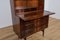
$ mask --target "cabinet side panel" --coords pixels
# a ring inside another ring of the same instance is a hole
[[[13,30],[18,36],[20,32],[20,28],[19,25],[20,27],[19,23],[19,19],[15,14],[15,9],[14,4],[14,0],[10,0],[11,8],[12,19],[13,29]]]
[[[42,11],[43,13],[44,9],[44,0],[39,0],[38,3],[38,9]]]

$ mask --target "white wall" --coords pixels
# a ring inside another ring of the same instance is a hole
[[[49,0],[45,0],[44,7],[45,10],[48,10]]]
[[[10,1],[11,0],[0,0],[0,28],[6,27],[7,26],[12,25],[12,21],[11,14]]]
[[[57,13],[55,15],[49,16],[57,19],[60,19],[60,0],[44,0],[46,1],[45,4],[45,10],[47,10]]]

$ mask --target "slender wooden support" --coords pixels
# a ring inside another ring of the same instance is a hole
[[[26,40],[26,37],[23,39]]]
[[[19,36],[18,39],[19,40],[20,40]]]
[[[44,30],[42,30],[43,34],[44,37]]]

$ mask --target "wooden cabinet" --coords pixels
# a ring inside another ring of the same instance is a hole
[[[28,21],[22,21],[24,20],[20,19],[20,27],[21,28],[20,30],[21,36],[22,34],[21,38],[28,37],[30,35],[39,31],[41,31],[48,27],[48,24],[49,16],[44,16],[46,17],[43,17],[36,19]],[[25,36],[25,34],[26,34],[26,35]]]
[[[42,31],[44,36],[44,29],[48,27],[49,15],[54,14],[53,12],[45,11],[44,8],[44,0],[13,0],[14,4],[14,12],[15,10],[14,14],[15,12],[15,17],[14,18],[18,17],[19,21],[19,25],[17,26],[13,26],[14,33],[15,32],[18,36],[20,38],[24,38],[26,40],[26,36],[27,37],[37,32]],[[18,20],[16,19],[13,20],[14,23],[16,22],[14,20]]]
[[[24,17],[21,16],[21,14],[17,14],[17,16],[18,16],[20,20],[20,24],[19,28],[21,29],[17,30],[20,32],[18,33],[17,34],[19,38],[25,38],[37,32],[42,31],[43,31],[43,36],[44,34],[44,29],[48,27],[49,15],[54,14],[54,13],[48,11],[44,11],[43,15],[39,16],[41,15],[35,15],[31,16],[30,14],[30,17],[28,12],[28,16]],[[23,13],[22,15],[24,16]],[[14,31],[17,32],[16,30]],[[17,28],[13,28],[15,29]],[[19,34],[20,35],[18,35],[18,34]]]

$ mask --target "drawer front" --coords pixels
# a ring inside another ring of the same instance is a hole
[[[22,39],[23,38],[31,35],[36,32],[35,31],[35,30],[36,29],[33,28],[25,30],[20,33]]]
[[[34,27],[34,22],[30,23],[32,22],[29,22],[25,24],[25,29],[35,28]]]
[[[35,33],[35,28],[33,28],[25,30],[25,36],[28,36],[34,33]]]
[[[23,22],[21,20],[20,27],[20,31],[23,31],[28,29],[35,28],[34,21],[33,19],[33,21],[29,21]]]
[[[44,25],[40,25],[42,26],[36,28],[36,32],[43,30],[48,27],[48,24]]]

